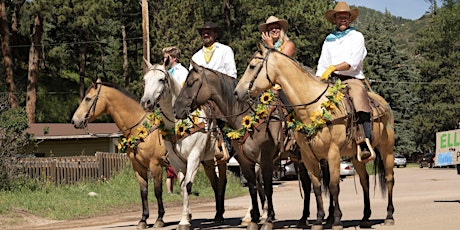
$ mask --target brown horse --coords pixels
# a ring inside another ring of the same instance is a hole
[[[244,116],[250,114],[251,105],[245,102],[241,103],[234,96],[233,92],[237,83],[237,80],[224,74],[198,65],[192,62],[193,67],[190,71],[182,89],[174,104],[174,110],[177,118],[182,119],[186,118],[190,112],[211,101],[221,111],[223,116],[220,118],[225,118],[230,126],[234,129],[238,129],[242,127],[241,122]],[[264,190],[268,202],[268,215],[265,221],[263,229],[271,229],[275,214],[273,209],[272,194],[273,159],[278,152],[280,145],[282,145],[280,134],[283,131],[279,119],[269,119],[254,130],[254,132],[244,142],[242,148],[238,146],[233,146],[237,152],[236,157],[239,162],[243,173],[248,182],[248,187],[251,198],[252,207],[251,216],[251,222],[248,226],[248,229],[257,229],[257,223],[259,222],[260,214],[257,203],[257,197],[255,165],[259,164],[262,170]],[[311,185],[306,169],[300,163],[300,172],[304,195],[304,211],[302,217],[299,221],[298,226],[306,226],[309,213],[309,209]],[[241,148],[244,152],[240,152]]]
[[[365,168],[365,163],[359,162],[356,158],[357,146],[355,142],[351,141],[347,133],[350,120],[343,105],[335,109],[329,122],[318,128],[314,134],[310,136],[303,132],[296,132],[295,136],[302,153],[302,161],[308,170],[312,181],[317,203],[318,215],[312,229],[322,229],[322,220],[325,214],[321,194],[320,174],[318,164],[322,162],[327,162],[329,166],[330,178],[329,188],[334,202],[334,218],[333,229],[344,229],[341,220],[341,212],[339,202],[340,162],[341,156],[353,157],[352,162],[360,177],[360,182],[363,188],[364,198],[364,216],[361,222],[361,226],[370,226],[369,218],[371,213],[369,194],[369,176]],[[333,96],[328,90],[328,85],[317,80],[300,66],[298,62],[272,49],[268,49],[259,43],[259,48],[252,58],[245,72],[237,86],[235,92],[239,100],[243,100],[249,96],[254,97],[277,83],[281,86],[296,113],[297,118],[306,126],[312,122],[312,117],[321,109],[321,105],[328,102],[328,96]],[[379,167],[380,179],[380,186],[388,191],[388,203],[385,224],[394,224],[393,214],[394,210],[392,199],[393,197],[394,175],[393,171],[394,161],[393,151],[394,143],[393,117],[388,104],[384,99],[373,93],[368,94],[386,111],[379,115],[374,108],[373,115],[373,139],[372,144],[375,148],[378,155],[374,164]]]
[[[114,84],[103,83],[99,80],[88,89],[84,98],[75,112],[71,121],[75,128],[86,128],[87,124],[103,114],[107,114],[111,116],[118,127],[126,138],[139,137],[138,128],[143,126],[149,114],[145,112],[136,99],[127,92],[117,88]],[[126,152],[130,159],[140,186],[140,191],[142,203],[142,216],[137,228],[147,228],[146,220],[149,218],[148,197],[148,172],[149,170],[153,178],[154,186],[154,191],[158,206],[158,217],[153,227],[164,227],[163,217],[165,213],[162,196],[162,165],[160,164],[161,156],[165,155],[166,149],[158,129],[153,131],[133,148],[127,148]]]

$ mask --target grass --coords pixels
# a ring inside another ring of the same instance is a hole
[[[110,180],[103,182],[102,181],[81,183],[74,185],[69,185],[57,186],[45,182],[29,181],[17,186],[12,191],[0,191],[0,214],[6,215],[20,211],[29,213],[38,216],[55,220],[65,220],[79,218],[83,218],[97,215],[114,213],[120,208],[132,207],[141,210],[141,202],[138,182],[131,167],[127,167],[126,169],[116,174]],[[194,181],[191,199],[213,198],[214,194],[207,177],[201,167]],[[247,193],[247,189],[242,186],[238,178],[229,174],[226,195],[227,198],[242,195]],[[182,197],[178,195],[168,195],[164,186],[164,192],[163,199],[165,203],[182,201]],[[156,201],[153,190],[153,183],[151,179],[149,182],[149,201],[156,205]],[[175,182],[175,193],[179,193],[179,186],[177,180]],[[90,191],[99,194],[96,196],[89,196]]]

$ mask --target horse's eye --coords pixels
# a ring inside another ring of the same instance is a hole
[[[89,102],[93,99],[90,97],[85,97],[85,101],[88,102]]]

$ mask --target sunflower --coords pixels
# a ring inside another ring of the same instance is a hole
[[[194,115],[192,115],[191,118],[193,124],[196,125],[200,122],[199,121],[198,116]]]
[[[344,94],[341,92],[339,91],[334,95],[333,100],[333,101],[337,103],[341,101],[344,97]]]
[[[294,111],[290,113],[286,116],[286,122],[291,123],[293,123],[295,119],[295,113]]]
[[[266,118],[268,116],[268,112],[266,108],[265,109],[261,109],[256,111],[256,114],[259,118],[260,119]]]
[[[322,103],[321,106],[323,108],[327,110],[328,111],[335,111],[333,110],[337,109],[337,107],[335,103],[329,100],[327,101]]]
[[[273,97],[272,93],[269,91],[267,91],[260,96],[260,101],[264,104],[268,104],[272,101]]]
[[[182,122],[178,122],[175,128],[175,133],[180,136],[184,136],[186,133],[187,127],[186,123]]]
[[[237,139],[241,138],[242,134],[241,136],[241,133],[236,130],[235,130],[233,131],[232,131],[226,134],[227,137],[231,139]]]
[[[247,115],[243,117],[242,122],[243,127],[247,129],[250,129],[253,123],[253,120],[251,116]]]
[[[326,121],[323,116],[323,112],[320,110],[318,111],[316,111],[311,114],[310,119],[311,119],[313,124],[316,126],[321,126],[325,124],[326,122]]]
[[[137,132],[138,130],[138,136],[141,140],[145,139],[148,135],[148,132],[146,128],[144,127],[138,127]]]

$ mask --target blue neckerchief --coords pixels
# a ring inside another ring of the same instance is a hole
[[[277,41],[274,45],[274,49],[279,50],[281,44],[281,40],[280,39],[278,40]]]
[[[329,34],[326,38],[327,43],[328,42],[331,42],[343,37],[349,33],[351,31],[356,29],[354,27],[350,27],[343,31],[340,31],[336,29]]]
[[[171,76],[174,76],[174,71],[175,69],[174,68],[170,68],[169,70],[168,68],[168,72],[169,72]]]

